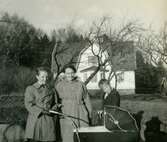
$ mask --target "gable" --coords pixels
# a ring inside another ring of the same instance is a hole
[[[131,71],[136,69],[136,52],[134,47],[133,42],[129,41],[130,42],[115,42],[111,44],[113,45],[106,44],[102,46],[107,49],[107,53],[109,57],[109,61],[112,66],[115,72],[116,71],[121,71],[119,70],[127,71]],[[79,61],[82,65],[83,63],[83,57],[86,65],[86,59],[88,62],[88,56],[93,56],[93,53],[92,55],[91,51],[90,47],[89,47],[80,54],[81,58],[80,56]],[[105,52],[104,54],[106,54]]]

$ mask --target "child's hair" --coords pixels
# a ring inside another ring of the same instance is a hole
[[[98,86],[100,86],[104,84],[108,84],[109,86],[109,81],[106,79],[101,79],[98,84]]]
[[[64,74],[66,72],[64,71],[68,68],[72,69],[74,72],[75,74],[77,72],[76,68],[72,65],[66,65],[63,69]]]

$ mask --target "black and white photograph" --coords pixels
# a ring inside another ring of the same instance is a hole
[[[167,0],[0,0],[0,142],[167,142]]]

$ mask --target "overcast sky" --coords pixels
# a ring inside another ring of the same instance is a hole
[[[137,19],[146,25],[153,24],[151,25],[157,29],[160,28],[165,21],[167,21],[167,0],[0,0],[0,14],[7,11],[10,15],[15,13],[23,17],[32,24],[38,28],[42,28],[43,30],[48,32],[55,28],[63,26],[72,21],[75,21],[76,26],[82,27],[88,24],[92,19],[99,18],[104,15],[116,17],[118,19]]]

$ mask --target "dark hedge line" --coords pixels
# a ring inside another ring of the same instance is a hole
[[[27,117],[27,113],[28,114],[26,109],[23,107],[9,107],[11,108],[7,107],[9,108],[0,108],[0,113],[1,111],[0,116],[0,123],[3,124],[1,123],[6,123],[8,124],[13,123],[17,124],[18,123],[22,123],[26,122]]]

